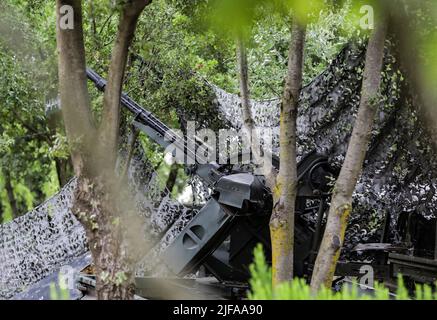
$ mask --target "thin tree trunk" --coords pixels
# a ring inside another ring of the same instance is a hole
[[[62,188],[69,180],[72,176],[71,171],[71,159],[69,158],[67,159],[55,158],[55,163],[58,180],[60,188]]]
[[[6,189],[9,202],[11,209],[13,219],[17,218],[20,214],[14,192],[12,184],[10,172],[7,168],[3,170],[3,175],[5,183],[5,189]]]
[[[2,224],[4,220],[3,214],[4,212],[3,205],[0,201],[0,224]]]
[[[173,163],[170,168],[169,176],[168,177],[166,182],[166,186],[165,188],[169,195],[170,194],[171,194],[173,190],[176,183],[177,176],[179,168],[178,164],[177,163]]]
[[[64,185],[63,172],[63,167],[61,161],[61,159],[57,158],[54,159],[55,163],[55,164],[57,175],[59,186],[60,190]]]
[[[359,177],[365,157],[371,134],[371,130],[373,125],[376,111],[376,106],[381,79],[381,73],[384,54],[384,47],[386,35],[386,25],[385,21],[379,21],[370,38],[367,49],[361,94],[361,99],[358,114],[354,126],[344,162],[334,188],[326,228],[315,264],[311,284],[312,293],[316,293],[322,286],[330,287],[334,276],[336,266],[343,243],[347,223],[352,207],[352,195]]]
[[[68,181],[68,179],[72,177],[71,171],[72,167],[71,159],[69,156],[67,159],[56,157],[55,156],[54,160],[59,186],[61,189]],[[58,128],[62,127],[61,115],[55,113],[50,115],[47,119],[47,125],[50,131],[50,136],[48,140],[51,147],[54,143],[52,137],[56,135]]]
[[[272,247],[272,276],[273,286],[282,282],[292,280],[293,276],[294,222],[295,203],[297,190],[296,138],[296,121],[298,104],[302,83],[303,61],[306,29],[294,17],[293,21],[289,54],[288,69],[281,106],[280,119],[280,169],[273,192],[273,202],[274,206],[270,222],[270,227]]]
[[[261,157],[260,150],[260,141],[256,131],[251,108],[250,97],[248,69],[247,52],[245,42],[241,33],[236,40],[236,50],[239,78],[240,94],[242,117],[243,124],[242,127],[244,137],[249,140],[243,143],[249,143],[250,147],[252,160],[253,162],[262,166],[264,176],[266,177],[266,182],[269,187],[273,189],[276,173],[273,169],[270,163],[263,161],[268,159],[268,156]],[[270,150],[264,150],[267,152]]]
[[[253,130],[254,126],[253,118],[251,112],[250,97],[248,81],[248,67],[246,47],[242,36],[239,36],[236,41],[237,55],[238,66],[239,76],[240,94],[242,111],[243,129],[247,131],[247,134],[251,135]]]

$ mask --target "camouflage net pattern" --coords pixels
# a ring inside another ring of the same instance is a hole
[[[8,223],[0,225],[0,298],[9,298],[29,285],[38,281],[59,267],[87,251],[86,238],[83,228],[71,213],[71,209],[76,180],[73,179],[57,194],[30,212]]]
[[[390,53],[391,43],[387,43],[384,66],[382,89],[379,97],[375,122],[361,177],[356,187],[353,198],[353,211],[349,221],[343,253],[348,252],[358,243],[379,242],[382,223],[388,210],[391,215],[391,241],[397,241],[396,222],[400,212],[415,212],[427,219],[436,218],[437,202],[437,171],[435,152],[430,148],[428,136],[418,119],[418,114],[401,73],[396,66],[396,59]],[[339,170],[343,162],[359,105],[361,85],[365,56],[365,46],[357,44],[351,44],[342,50],[327,70],[302,89],[297,120],[298,158],[314,150],[329,158],[330,165]],[[263,101],[251,101],[252,116],[257,127],[274,127],[273,152],[278,154],[279,116],[280,99]],[[236,95],[230,94],[215,87],[218,108],[232,124],[233,128],[240,128],[242,123],[240,98]]]
[[[42,204],[31,211],[8,223],[0,225],[0,299],[8,299],[35,283],[88,252],[87,239],[83,228],[71,211],[76,183],[74,178],[56,194]],[[144,219],[144,229],[147,239],[156,242],[163,238],[157,248],[165,247],[164,243],[168,243],[185,227],[195,214],[193,210],[186,208],[168,195],[163,196],[158,177],[152,166],[146,159],[142,147],[137,143],[127,174],[129,183],[139,213]],[[126,151],[122,147],[120,159],[126,159]],[[139,265],[141,270],[146,266]]]
[[[359,243],[378,242],[383,219],[387,211],[391,212],[392,240],[396,241],[395,223],[400,212],[417,212],[427,219],[435,217],[437,205],[436,184],[436,158],[429,146],[426,133],[421,126],[401,74],[396,67],[395,58],[386,52],[382,91],[379,99],[377,115],[362,174],[353,197],[353,212],[350,218],[343,254]],[[74,179],[57,194],[30,212],[0,227],[0,298],[9,298],[75,258],[87,252],[87,242],[83,229],[71,212],[72,200],[75,183]],[[339,169],[343,161],[359,103],[365,52],[363,45],[350,45],[341,51],[328,69],[302,90],[298,116],[298,158],[313,150],[327,156],[332,166]],[[160,189],[158,176],[138,143],[128,171],[128,178],[139,213],[144,219],[144,230],[149,233],[155,244],[152,250],[139,264],[137,270],[138,276],[153,273],[153,267],[159,264],[159,255],[190,221],[197,212],[182,205]],[[223,122],[223,127],[242,128],[240,98],[211,85],[216,98],[210,114],[216,114]],[[279,116],[279,98],[266,101],[252,101],[252,113],[257,127],[273,129],[273,152],[278,154]],[[193,190],[200,193],[202,188],[199,181],[193,180]],[[126,148],[122,149],[120,159],[126,158]],[[204,123],[208,123],[209,116],[205,116]]]

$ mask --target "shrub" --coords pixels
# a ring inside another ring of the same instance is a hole
[[[398,287],[395,295],[390,294],[389,290],[379,283],[375,283],[375,290],[370,293],[360,292],[356,283],[349,286],[343,286],[341,290],[336,292],[329,288],[322,288],[317,295],[312,295],[309,286],[305,279],[296,278],[292,281],[282,283],[273,288],[272,283],[271,267],[267,265],[261,243],[254,249],[254,262],[250,265],[251,278],[250,283],[251,289],[248,295],[249,300],[388,300],[390,299],[403,300],[411,299],[403,281],[402,277],[398,277]],[[431,286],[427,285],[416,285],[415,295],[414,299],[419,300],[437,300],[437,292],[433,293]]]

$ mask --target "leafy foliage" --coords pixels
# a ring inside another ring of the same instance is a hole
[[[356,283],[351,286],[343,286],[341,290],[337,292],[327,288],[322,288],[315,296],[311,294],[310,287],[306,280],[297,278],[290,282],[284,282],[272,288],[271,268],[267,265],[261,243],[254,249],[254,261],[250,268],[252,277],[250,281],[251,289],[248,296],[250,300],[388,300],[390,299],[403,300],[411,299],[403,281],[402,277],[398,277],[397,291],[395,295],[390,294],[389,290],[379,283],[375,283],[375,290],[370,293],[360,292]],[[417,285],[414,299],[419,300],[437,300],[437,292],[433,293],[431,286],[427,285]]]
[[[49,126],[48,119],[45,110],[45,102],[48,96],[55,86],[53,74],[54,69],[47,67],[51,64],[40,49],[44,40],[40,35],[33,32],[30,24],[23,18],[23,12],[18,8],[2,3],[0,16],[2,33],[0,40],[0,68],[2,76],[0,80],[0,162],[2,170],[0,179],[2,187],[7,183],[12,185],[13,193],[6,195],[6,188],[1,188],[0,196],[5,222],[12,217],[12,209],[10,203],[10,195],[14,196],[17,203],[16,214],[23,213],[40,203],[57,189],[53,159],[57,156],[51,153],[52,137],[53,133]],[[52,182],[56,183],[49,187]]]
[[[267,98],[280,95],[289,42],[289,23],[286,12],[273,1],[264,2],[226,1],[222,2],[171,0],[157,0],[147,8],[141,17],[130,54],[124,90],[172,127],[179,127],[181,115],[184,120],[209,119],[206,123],[213,129],[222,123],[209,116],[208,109],[214,97],[206,84],[205,79],[231,92],[238,92],[236,69],[234,38],[230,36],[230,28],[218,29],[211,16],[223,21],[229,18],[228,13],[230,9],[236,16],[234,28],[246,26],[250,29],[249,36],[252,40],[249,47],[250,77],[253,98]],[[51,131],[48,126],[44,102],[57,96],[56,71],[55,1],[29,0],[15,0],[3,5],[6,25],[0,26],[4,31],[0,41],[5,49],[2,54],[4,81],[1,85],[3,101],[8,104],[2,119],[2,124],[13,123],[21,117],[21,125],[15,125],[3,132],[0,142],[3,160],[11,166],[14,187],[21,183],[29,189],[34,199],[30,201],[19,201],[35,205],[44,198],[44,192],[57,189],[53,162],[57,158],[64,159],[69,156],[65,137],[62,130]],[[105,1],[89,1],[84,4],[84,28],[87,64],[106,77],[113,40],[117,30],[118,12],[117,7]],[[313,19],[308,44],[305,76],[306,82],[324,68],[335,53],[346,41],[349,35],[339,37],[335,30],[345,19],[347,8],[336,12],[328,6],[325,13],[321,13],[320,24]],[[169,169],[167,164],[161,161],[162,153],[142,135],[143,144],[155,165],[164,167],[160,171],[164,176]],[[100,114],[102,95],[90,86],[92,103],[96,116]],[[186,179],[181,169],[177,185],[182,185]],[[35,180],[34,185],[30,185],[23,175]],[[9,207],[4,193],[2,204]],[[299,2],[291,1],[286,5],[291,7]],[[25,127],[35,127],[37,134]],[[20,211],[26,211],[27,207],[21,206]],[[316,58],[322,51],[326,55]],[[28,138],[19,140],[20,135]],[[6,112],[14,109],[16,113]]]

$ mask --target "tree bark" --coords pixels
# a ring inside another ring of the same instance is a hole
[[[270,228],[272,248],[272,276],[273,286],[282,282],[292,280],[293,276],[294,230],[294,217],[297,188],[296,140],[296,123],[298,103],[302,84],[303,61],[306,29],[295,17],[293,20],[288,64],[288,68],[281,106],[280,117],[280,167],[273,193],[273,202],[274,206],[270,222]]]
[[[334,188],[326,228],[315,264],[311,282],[311,289],[314,294],[323,286],[330,288],[334,275],[336,266],[343,243],[348,218],[352,209],[352,195],[359,177],[365,157],[371,134],[371,130],[373,125],[376,111],[376,105],[381,79],[381,75],[384,53],[384,47],[386,35],[386,22],[382,19],[377,23],[368,43],[361,93],[361,99],[357,117],[354,126],[344,162]]]
[[[111,185],[114,181],[104,181],[105,177],[101,176],[90,179],[81,175],[78,179],[76,193],[76,200],[72,209],[74,213],[82,223],[84,225],[93,259],[94,272],[96,276],[96,287],[97,299],[104,300],[122,299],[123,300],[132,299],[134,294],[133,273],[129,252],[123,241],[123,233],[120,213],[123,209],[118,197],[111,189]]]
[[[7,169],[3,169],[3,175],[5,183],[5,189],[6,189],[9,202],[11,209],[12,217],[13,219],[18,218],[20,214],[14,192],[11,179],[10,171]]]

